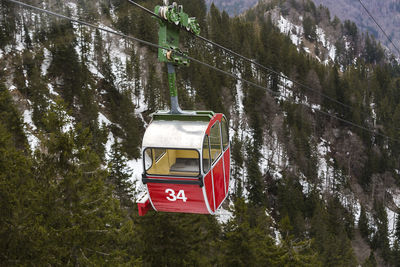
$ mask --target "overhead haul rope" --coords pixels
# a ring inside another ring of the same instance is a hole
[[[227,52],[248,62],[255,65],[260,68],[269,72],[275,74],[279,77],[292,82],[297,85],[310,91],[312,91],[329,100],[349,109],[354,110],[354,107],[337,100],[323,93],[318,90],[290,78],[269,67],[267,67],[255,61],[236,52],[217,43],[206,38],[202,36],[191,33],[192,35],[201,40],[219,48]],[[132,0],[126,0],[130,3],[138,7],[147,13],[151,15],[160,19],[164,19],[152,11],[141,5]],[[360,112],[368,116],[371,115],[364,112]]]
[[[373,21],[378,27],[382,32],[388,40],[393,46],[397,51],[400,57],[400,52],[399,48],[395,45],[389,36],[380,25],[371,13],[366,7],[362,1],[361,0],[357,0],[359,1],[361,5]]]
[[[157,44],[152,43],[135,37],[126,35],[113,30],[108,29],[101,27],[95,25],[81,20],[76,19],[57,13],[34,6],[19,1],[13,0],[4,0],[21,6],[27,8],[42,12],[61,18],[96,29],[116,35],[131,40],[150,46],[155,48],[159,48],[169,50],[169,48],[163,47]],[[253,86],[267,91],[276,96],[278,96],[277,92],[275,92],[268,88],[242,78],[213,66],[209,64],[196,59],[178,52],[173,52],[192,61],[207,67],[231,77],[235,79],[246,83]],[[307,104],[300,102],[299,104],[309,108],[313,111],[315,111],[348,124],[371,133],[382,137],[395,142],[400,143],[400,140],[388,136],[370,129],[363,126],[347,120],[336,116],[329,113],[313,107],[309,104]],[[290,101],[284,96],[278,95],[285,98],[285,100]]]
[[[77,19],[72,18],[55,12],[51,11],[18,1],[14,0],[4,0],[15,4],[42,12],[61,18],[80,24],[102,31],[116,35],[131,40],[153,47],[162,49],[166,50],[170,50],[170,48],[164,47],[132,36],[126,35],[117,31],[105,28]],[[177,51],[172,51],[175,53],[192,61],[207,67],[241,81],[258,88],[266,90],[272,94],[277,95],[277,92],[275,92],[270,89],[247,80],[213,66],[209,64],[184,54]]]
[[[202,40],[225,51],[246,61],[257,66],[258,67],[275,74],[279,77],[292,82],[297,85],[308,90],[316,93],[324,98],[329,100],[342,106],[354,111],[355,109],[353,106],[346,104],[331,97],[325,94],[320,92],[320,91],[288,77],[280,73],[269,67],[267,67],[259,63],[236,52],[219,44],[208,39],[202,36],[194,34],[190,32],[193,36]],[[132,0],[126,0],[149,14],[160,19],[164,19],[152,11],[141,5]],[[376,21],[360,0],[359,0],[368,13],[377,24]],[[363,111],[358,111],[364,115],[369,116],[371,115]],[[400,56],[400,52],[397,48],[389,38],[389,40],[398,51]],[[378,26],[384,33],[387,36],[378,23]],[[398,129],[400,128],[395,128]]]

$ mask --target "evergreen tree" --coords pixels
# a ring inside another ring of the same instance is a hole
[[[311,17],[307,16],[303,19],[303,24],[304,34],[307,39],[312,42],[314,42],[315,41],[317,36],[316,35],[316,28],[315,23],[312,19]]]
[[[217,243],[220,238],[220,227],[213,216],[208,216],[193,214],[165,213],[161,213],[150,212],[143,217],[135,218],[135,222],[138,228],[137,235],[139,242],[135,244],[137,247],[144,263],[150,266],[171,266],[194,265],[210,266],[216,264]]]
[[[367,218],[365,209],[362,205],[361,208],[360,217],[358,223],[358,228],[360,232],[362,237],[367,240],[369,240],[370,231],[368,223],[368,218]]]
[[[134,90],[134,94],[137,100],[136,106],[139,106],[139,101],[140,93],[142,89],[141,84],[141,76],[139,56],[136,54],[134,54],[132,61],[134,65],[133,70],[134,68],[134,79],[135,83]]]
[[[247,206],[242,198],[238,197],[235,202],[234,219],[227,224],[225,228],[225,241],[222,245],[224,253],[224,255],[222,259],[224,263],[229,266],[251,266],[255,257],[254,253],[251,248],[252,237],[250,233],[251,231],[247,210]]]
[[[122,230],[123,224],[123,214],[119,208],[118,201],[113,198],[111,190],[106,185],[107,172],[101,168],[101,162],[98,156],[90,148],[91,137],[88,128],[84,129],[79,125],[75,125],[75,128],[65,132],[66,114],[61,103],[53,106],[44,118],[45,129],[51,133],[41,142],[49,149],[46,153],[38,152],[36,158],[35,176],[40,177],[41,184],[46,188],[40,208],[40,222],[47,235],[42,241],[42,257],[38,258],[39,262],[55,265],[86,265],[121,264],[123,259],[127,262],[134,260],[134,255],[127,255],[121,243],[123,239],[121,234],[127,234]]]
[[[149,76],[148,81],[146,87],[145,95],[145,99],[148,105],[149,110],[153,112],[157,110],[159,106],[157,102],[159,102],[156,100],[160,99],[160,81],[158,78],[153,65],[151,65],[149,71]]]
[[[247,189],[249,193],[249,199],[252,204],[256,206],[259,206],[265,203],[264,190],[264,184],[262,174],[259,167],[259,153],[257,149],[254,144],[248,144],[246,150],[248,157],[246,161],[247,173]]]
[[[399,240],[395,240],[393,247],[391,260],[390,263],[394,266],[399,266],[400,260],[400,244]]]
[[[15,106],[14,106],[12,98],[9,92],[6,88],[4,84],[0,81],[0,121],[6,129],[12,136],[13,146],[14,146],[20,149],[24,148],[27,144],[27,140],[23,131],[23,123],[19,114]]]
[[[276,246],[271,236],[270,227],[270,221],[265,214],[263,208],[252,208],[247,205],[242,197],[238,197],[235,201],[234,206],[233,217],[225,226],[223,239],[221,245],[222,256],[220,259],[220,264],[230,266],[282,266],[284,263],[281,258],[285,251]]]
[[[75,96],[78,95],[79,91],[82,87],[81,72],[78,56],[75,50],[76,40],[71,23],[67,23],[57,24],[55,23],[51,25],[51,31],[50,38],[52,45],[50,49],[53,57],[49,70],[49,76],[62,79],[63,83],[61,88],[59,90],[65,101],[69,105],[74,105]]]
[[[317,253],[315,253],[311,246],[311,240],[295,241],[294,236],[290,234],[292,231],[292,227],[288,216],[285,216],[280,223],[280,227],[282,230],[283,239],[282,242],[282,249],[284,253],[280,258],[282,264],[279,266],[323,266],[319,260],[318,261]]]
[[[385,208],[383,204],[375,201],[374,206],[374,211],[376,212],[374,215],[374,221],[377,227],[377,230],[373,237],[372,242],[372,248],[376,249],[380,249],[384,260],[387,262],[389,260],[390,254],[390,248],[388,235],[388,223],[387,214]]]
[[[397,218],[396,222],[395,231],[395,236],[400,243],[400,212],[398,212],[396,218]]]
[[[102,66],[103,64],[103,54],[104,50],[102,37],[100,31],[96,29],[95,33],[94,44],[94,56],[96,63],[97,61],[97,66]]]
[[[235,186],[235,194],[238,196],[242,196],[243,190],[243,186],[242,181],[243,179],[241,170],[243,167],[244,160],[243,157],[243,151],[242,147],[243,145],[241,141],[239,139],[238,134],[236,131],[233,137],[231,149],[232,157],[234,164],[232,164],[233,170],[231,174],[234,180]]]
[[[375,252],[371,251],[369,256],[362,265],[362,267],[376,267],[377,265],[376,259],[375,258],[374,253]]]
[[[120,201],[123,207],[132,207],[133,203],[132,201],[134,189],[132,184],[129,179],[131,178],[132,174],[132,170],[127,166],[126,162],[126,158],[124,154],[122,146],[120,143],[117,142],[112,145],[112,149],[110,154],[109,169],[109,175],[108,179],[110,180],[114,187],[114,191],[116,195]]]
[[[0,237],[2,241],[0,244],[0,262],[6,266],[35,264],[33,265],[39,265],[37,260],[43,255],[42,248],[42,242],[46,238],[46,234],[43,230],[43,226],[38,218],[38,210],[40,207],[39,199],[43,191],[35,185],[36,180],[33,176],[31,171],[33,166],[32,161],[21,151],[16,149],[12,135],[0,119],[0,124],[0,217]]]

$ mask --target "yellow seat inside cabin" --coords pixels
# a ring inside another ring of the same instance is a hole
[[[199,153],[195,150],[169,149],[152,149],[152,166],[147,171],[148,174],[161,175],[166,175],[191,176],[197,176],[199,173]]]

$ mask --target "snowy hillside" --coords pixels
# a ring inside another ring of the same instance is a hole
[[[10,36],[4,44],[0,39],[0,72],[6,93],[0,91],[0,109],[0,115],[13,127],[0,127],[0,143],[9,138],[28,160],[22,169],[32,171],[30,184],[37,185],[31,198],[39,200],[29,223],[42,231],[46,238],[67,235],[70,258],[78,257],[77,265],[105,263],[96,256],[115,256],[113,263],[139,264],[141,259],[152,265],[218,265],[225,261],[232,265],[269,266],[278,259],[283,266],[292,260],[297,264],[326,265],[334,258],[342,260],[338,265],[349,266],[390,262],[399,253],[400,169],[398,144],[390,141],[399,138],[400,118],[398,66],[388,64],[378,44],[368,37],[355,34],[353,25],[324,17],[329,11],[314,6],[307,1],[294,7],[287,1],[271,6],[272,1],[261,1],[259,5],[237,18],[228,18],[220,13],[206,14],[206,10],[197,10],[199,19],[208,29],[202,33],[207,38],[218,37],[215,41],[276,71],[265,71],[250,63],[186,37],[191,56],[261,86],[255,87],[192,62],[189,68],[177,68],[177,82],[181,106],[189,110],[212,110],[225,113],[229,121],[232,166],[228,197],[214,217],[161,213],[152,213],[139,219],[134,201],[147,190],[142,182],[143,166],[141,140],[154,111],[169,108],[166,67],[157,61],[156,50],[109,33],[28,10],[0,4],[7,11],[0,15],[0,36]],[[123,1],[71,1],[52,7],[54,11],[88,21],[104,29],[110,29],[156,43],[158,24],[147,14]],[[9,102],[20,114],[22,134],[18,132],[18,124],[10,118],[13,111],[5,102]],[[209,246],[223,250],[201,257],[197,250]],[[242,250],[254,260],[245,264],[236,258]],[[191,239],[183,245],[177,245],[179,252],[170,249],[177,239]],[[240,8],[235,2],[224,2],[227,7]],[[183,252],[196,259],[182,258],[183,247],[189,247]],[[115,251],[121,241],[126,251]],[[53,6],[46,2],[36,4],[45,8]],[[137,258],[121,261],[130,253]],[[86,236],[82,243],[74,243],[80,236]],[[91,247],[85,240],[92,240],[96,247]],[[17,142],[19,134],[27,143]],[[71,220],[64,224],[57,217]],[[168,251],[160,258],[159,251]],[[43,220],[37,225],[32,222]]]

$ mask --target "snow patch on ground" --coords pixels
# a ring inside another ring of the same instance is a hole
[[[120,89],[125,90],[130,87],[134,87],[132,82],[128,80],[126,70],[127,55],[124,53],[123,49],[125,46],[125,42],[127,42],[123,39],[121,38],[119,39],[118,40],[118,44],[115,44],[112,48],[110,52],[110,55],[112,63],[111,67],[114,75],[115,75],[115,84],[119,90]]]
[[[354,215],[356,223],[360,217],[361,209],[361,203],[352,191],[346,186],[348,177],[339,170],[332,167],[333,159],[329,157],[329,153],[331,152],[330,143],[322,138],[321,139],[317,146],[318,170],[318,174],[319,182],[317,188],[323,194],[334,194],[338,198],[342,205],[344,207]]]
[[[316,29],[317,41],[321,43],[322,43],[323,46],[326,47],[328,42],[327,42],[325,33],[323,29],[317,26]]]
[[[72,12],[72,17],[77,18],[77,13],[78,7],[77,9],[77,4],[72,2],[67,2],[66,4],[68,8],[70,8]]]
[[[23,114],[24,126],[24,130],[26,135],[32,152],[36,150],[40,143],[39,139],[32,133],[37,129],[33,122],[32,117],[32,110],[26,109]]]
[[[396,212],[395,212],[390,209],[386,207],[386,211],[388,220],[388,232],[389,242],[391,246],[393,246],[396,239],[395,235],[396,221]]]
[[[111,153],[112,149],[112,145],[115,143],[115,139],[114,136],[110,130],[109,132],[106,144],[105,145],[105,158],[108,160],[110,160]]]
[[[134,185],[136,196],[137,198],[142,192],[146,192],[146,188],[143,184],[141,178],[142,178],[143,168],[143,162],[142,158],[138,158],[140,159],[135,159],[128,161],[127,160],[127,165],[133,170],[132,175],[130,179],[131,183]]]
[[[387,192],[392,196],[394,204],[395,204],[398,209],[400,209],[400,189],[396,188],[394,189],[388,189]]]
[[[24,40],[23,42],[24,37],[23,33],[17,32],[16,31],[15,38],[16,44],[14,48],[16,51],[20,52],[24,50],[25,49]]]
[[[376,125],[377,115],[375,109],[376,104],[372,102],[371,104],[370,102],[371,114],[371,115],[373,119],[374,126]]]
[[[220,224],[226,224],[229,220],[233,219],[233,213],[229,210],[224,209],[222,206],[215,212],[215,215],[217,219]]]
[[[293,82],[285,75],[281,72],[280,75],[281,75],[279,84],[278,85],[279,94],[277,98],[278,101],[287,101],[293,98],[293,92],[291,89],[293,86]]]
[[[330,60],[334,62],[336,57],[336,47],[328,40],[324,30],[321,28],[317,26],[316,28],[317,42],[321,43],[323,47],[327,49],[328,51],[328,58],[325,59],[324,63],[325,65],[329,63]],[[322,61],[318,58],[320,62]]]
[[[330,45],[329,52],[329,58],[333,61],[335,61],[336,55],[336,48],[333,44],[331,47]]]
[[[29,87],[29,82],[27,70],[23,69],[23,73],[25,80],[25,86],[28,87]]]
[[[318,177],[320,181],[318,188],[323,193],[327,192],[331,192],[337,181],[334,178],[333,168],[330,165],[327,159],[327,154],[331,151],[329,142],[321,138],[320,140],[321,140],[317,147],[318,157]]]
[[[46,48],[44,48],[43,52],[44,58],[43,62],[41,66],[41,74],[42,76],[46,76],[52,60],[52,56],[50,51]]]
[[[359,220],[361,213],[361,206],[360,202],[356,197],[353,192],[347,189],[341,189],[337,194],[339,200],[344,208],[345,208],[353,214],[355,220],[355,224],[357,224]]]
[[[275,220],[268,209],[267,210],[266,208],[265,213],[271,220],[272,226],[271,224],[270,229],[273,233],[273,235],[272,235],[275,241],[276,246],[277,245],[280,245],[282,241],[282,237],[278,229],[277,224]],[[271,210],[273,210],[272,208]]]
[[[95,64],[89,63],[88,65],[88,69],[94,76],[98,78],[103,79],[104,77],[94,65]]]
[[[277,136],[275,132],[270,136],[266,137],[265,142],[261,149],[262,159],[261,157],[260,168],[262,173],[265,174],[268,172],[274,179],[278,180],[282,178],[283,169],[289,166],[289,158],[285,151],[284,147],[279,141]]]
[[[312,187],[310,183],[307,180],[307,179],[303,173],[301,173],[299,178],[299,182],[302,186],[302,193],[307,196],[310,192]]]
[[[243,84],[241,80],[238,79],[236,85],[236,102],[238,106],[239,113],[239,117],[242,118],[243,114],[244,108],[243,102],[244,96],[242,89]],[[236,71],[236,76],[240,78],[242,78],[241,72],[240,71]]]
[[[280,32],[285,34],[288,35],[294,45],[298,46],[300,45],[302,41],[302,37],[298,36],[302,36],[304,31],[302,26],[299,26],[292,23],[281,15],[279,19],[276,22],[277,27],[279,28]]]
[[[47,86],[49,90],[49,92],[51,95],[55,95],[58,96],[59,95],[54,89],[53,85],[50,83],[48,83]]]
[[[98,117],[98,122],[100,126],[104,124],[106,126],[108,126],[112,124],[111,121],[106,118],[103,114],[99,112]]]
[[[390,246],[393,246],[396,240],[396,239],[395,235],[396,231],[397,213],[386,207],[385,206],[385,211],[387,215],[388,223],[388,237]],[[376,221],[370,212],[366,212],[366,215],[368,219],[368,225],[371,230],[371,233],[369,237],[370,241],[375,236],[378,230]]]
[[[247,201],[249,193],[247,189],[247,169],[245,168],[240,168],[241,176],[241,180],[239,181],[231,182],[230,185],[230,189],[236,190],[235,189],[235,182],[241,182],[242,184],[243,196]],[[243,145],[244,145],[251,141],[252,140],[251,133],[246,125],[247,125],[244,121],[240,128],[237,130],[239,138],[241,141]],[[233,129],[231,127],[230,136],[232,137],[234,133]],[[232,165],[232,169],[234,167],[233,163]],[[233,192],[235,191],[230,191]]]
[[[304,35],[304,30],[302,25],[298,25],[294,24],[287,19],[281,15],[272,16],[274,23],[278,28],[281,33],[288,35],[293,44],[297,47],[298,51],[303,41]],[[335,61],[336,53],[336,47],[329,41],[325,32],[321,27],[318,26],[316,27],[317,43],[323,44],[321,45],[328,50],[328,54],[324,61],[324,64],[328,64],[331,61]],[[303,47],[303,50],[307,53],[311,53],[311,49],[307,47]],[[321,62],[321,58],[317,57],[317,59]],[[300,20],[302,22],[302,16]]]
[[[368,220],[368,227],[369,227],[371,231],[369,237],[369,238],[371,241],[373,237],[376,233],[378,229],[377,230],[377,226],[371,213],[367,211],[366,212],[366,216]]]
[[[318,104],[311,104],[311,108],[313,112],[316,110],[321,110],[321,106]]]
[[[357,224],[359,220],[361,213],[361,205],[358,199],[357,199],[355,204],[354,205],[353,213],[355,218],[355,224]]]

